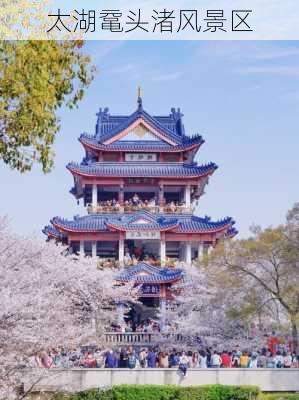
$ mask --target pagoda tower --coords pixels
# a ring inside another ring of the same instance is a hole
[[[107,107],[99,110],[94,135],[82,134],[79,139],[85,151],[85,156],[80,163],[70,162],[67,167],[74,179],[74,185],[71,192],[78,201],[82,199],[87,211],[86,215],[69,220],[59,217],[53,217],[50,226],[46,226],[43,231],[47,236],[67,244],[71,252],[84,254],[94,258],[103,266],[119,266],[122,270],[118,279],[124,282],[133,279],[143,286],[143,297],[166,299],[169,295],[168,290],[172,283],[181,279],[182,274],[181,265],[187,267],[198,260],[224,237],[233,237],[236,233],[233,219],[229,217],[214,222],[208,217],[199,217],[194,214],[194,210],[211,176],[217,168],[216,164],[199,165],[193,160],[204,141],[201,135],[186,135],[181,110],[172,108],[169,115],[153,116],[144,110],[142,99],[139,92],[136,110],[130,115],[111,115]]]

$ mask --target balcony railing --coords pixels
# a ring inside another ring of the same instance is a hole
[[[86,208],[89,214],[122,213],[132,213],[137,211],[144,210],[154,213],[178,214],[192,213],[195,207],[178,206],[174,206],[170,204],[165,206],[159,206],[137,205],[126,205],[120,206],[122,205],[108,206],[98,205],[96,206],[90,205]]]
[[[105,332],[105,341],[107,345],[139,345],[143,346],[148,345],[154,345],[160,342],[164,342],[180,344],[190,341],[190,337],[187,337],[182,334],[177,332],[165,333],[134,332],[127,333],[115,332]],[[198,331],[197,336],[201,338],[208,337],[213,337],[217,336],[217,331],[214,329],[202,329]]]
[[[120,264],[118,260],[117,260],[113,257],[106,257],[102,258],[99,258],[97,262],[98,267],[103,268],[101,267],[114,268],[119,268]],[[167,258],[165,262],[164,267],[172,268],[181,267],[181,268],[185,267],[185,263],[184,262],[177,259]],[[147,262],[154,266],[159,267],[161,267],[161,263],[159,259],[154,261],[150,260],[145,260],[145,262]],[[127,261],[124,262],[124,266],[127,267],[131,267],[135,265],[137,265],[138,261],[136,259],[135,264],[132,260],[131,262]]]
[[[168,204],[163,207],[163,212],[167,214],[167,213],[174,214],[182,214],[191,213],[194,211],[194,207],[179,206]]]
[[[124,212],[123,207],[119,206],[120,205],[112,206],[108,206],[96,205],[98,206],[89,205],[87,208],[88,213],[91,214],[96,214],[111,213],[115,213]]]
[[[129,333],[109,332],[111,333],[105,333],[105,340],[107,344],[114,345],[145,345],[156,344],[160,339],[167,340],[167,338],[170,342],[181,343],[183,342],[183,335],[176,333],[143,333],[139,332]]]
[[[154,213],[159,213],[160,211],[160,207],[158,206],[153,206],[141,204],[139,205],[124,205],[124,212],[128,213],[144,210]]]

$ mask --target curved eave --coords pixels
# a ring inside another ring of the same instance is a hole
[[[84,172],[77,168],[67,165],[66,168],[74,175],[90,178],[108,178],[106,177],[112,178],[116,177],[125,178],[131,178],[129,177],[139,178],[143,177],[150,178],[168,178],[172,179],[193,178],[199,178],[211,176],[215,171],[219,166],[214,165],[208,170],[204,172],[200,172],[196,173],[183,175],[181,174],[166,175],[160,174],[152,174],[150,173],[145,175],[141,173],[127,174],[123,174],[119,176],[115,174],[108,174],[98,173]]]
[[[63,237],[62,233],[58,231],[56,233],[54,229],[50,229],[47,227],[45,227],[42,231],[42,233],[49,237],[50,238],[54,238],[60,240],[64,239],[63,238]]]
[[[143,281],[143,280],[132,277],[132,279],[128,279],[116,278],[117,283],[118,282],[125,283],[133,282],[136,284],[161,284],[174,283],[179,281],[183,278],[182,277],[178,277],[171,279],[164,279],[166,280],[160,279]]]
[[[86,228],[82,229],[78,228],[72,228],[64,225],[55,221],[55,219],[54,218],[51,222],[55,228],[64,232],[79,233],[92,233],[107,232],[97,229],[90,229]]]
[[[160,153],[178,153],[188,151],[195,150],[199,148],[206,142],[202,139],[201,141],[188,144],[184,145],[176,145],[172,147],[166,148],[155,146],[144,146],[144,144],[139,146],[135,146],[124,148],[121,146],[110,144],[112,145],[108,145],[92,143],[87,139],[79,138],[79,141],[84,147],[87,151],[87,149],[95,151],[118,152],[125,152],[129,151],[133,153],[143,151],[148,151]]]
[[[227,234],[228,237],[231,238],[235,237],[239,232],[238,231],[238,230],[233,227],[230,227],[230,229],[228,229]]]
[[[228,230],[232,227],[233,223],[234,222],[230,222],[230,223],[220,226],[216,228],[210,228],[197,230],[195,229],[181,229],[179,226],[179,229],[175,231],[174,232],[174,233],[199,234],[205,234],[210,233],[214,234],[223,232]]]
[[[157,227],[149,228],[145,225],[137,226],[135,225],[131,227],[129,225],[128,227],[124,226],[107,223],[107,227],[115,230],[124,232],[129,231],[157,231],[157,230],[161,232],[169,231],[177,227],[178,227],[179,223],[178,223],[164,227]]]

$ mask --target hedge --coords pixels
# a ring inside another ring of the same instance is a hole
[[[267,393],[261,393],[258,400],[299,400],[299,393],[271,393],[265,394]]]
[[[209,385],[185,387],[166,385],[120,385],[104,390],[95,389],[77,393],[68,396],[56,395],[56,400],[60,400],[63,398],[69,400],[254,400],[258,399],[259,391],[258,387],[252,386],[239,386],[217,385]],[[270,399],[273,400],[279,400],[277,399]]]

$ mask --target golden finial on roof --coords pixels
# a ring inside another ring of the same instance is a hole
[[[142,90],[140,86],[138,86],[137,91],[137,97],[138,95],[137,100],[138,108],[139,112],[142,112],[143,108],[142,103]]]
[[[137,89],[137,94],[138,98],[141,98],[142,94],[142,89],[139,85]]]

